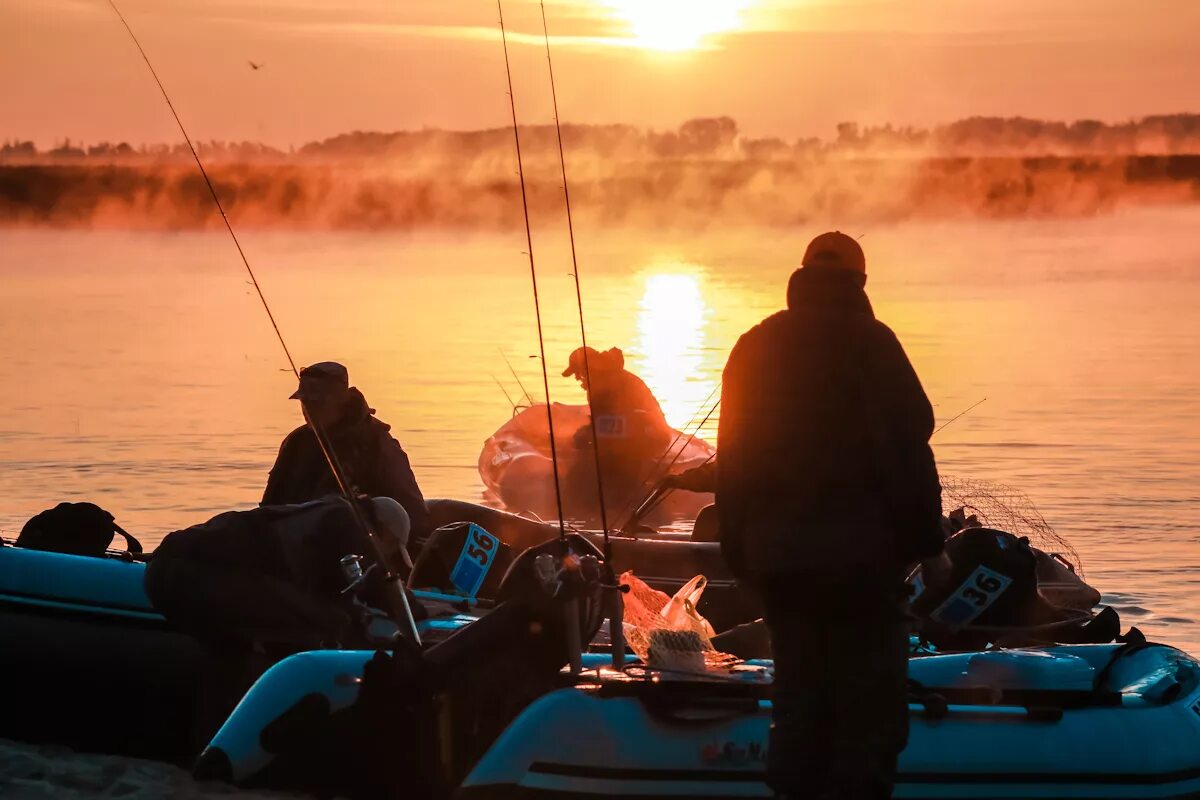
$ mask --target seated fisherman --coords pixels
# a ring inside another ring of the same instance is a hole
[[[582,347],[573,351],[563,377],[574,376],[586,392],[599,443],[600,457],[606,473],[624,472],[633,468],[642,460],[658,458],[669,444],[673,433],[655,396],[642,380],[624,367],[624,355],[620,349],[612,348],[604,352]],[[591,445],[592,433],[589,425],[578,432],[576,443],[584,448]]]

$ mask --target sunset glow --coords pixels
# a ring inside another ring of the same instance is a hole
[[[614,13],[628,24],[632,35],[640,46],[650,49],[665,51],[682,51],[697,48],[703,44],[706,37],[737,29],[741,23],[741,15],[749,0],[609,0]]]

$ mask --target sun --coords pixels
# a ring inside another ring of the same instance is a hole
[[[697,48],[711,35],[740,28],[741,14],[750,0],[606,0],[606,5],[610,6],[615,14],[627,23],[631,37],[639,46],[664,51],[683,51]]]

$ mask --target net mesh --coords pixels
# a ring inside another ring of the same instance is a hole
[[[687,630],[673,627],[662,614],[672,598],[664,593],[651,587],[628,570],[621,575],[619,582],[630,587],[624,597],[624,627],[627,644],[642,661],[651,667],[684,672],[694,672],[724,668],[738,662],[737,658],[714,649],[708,636],[701,630]]]
[[[1030,498],[1020,490],[994,482],[959,477],[941,476],[943,504],[952,521],[964,527],[972,526],[972,518],[980,525],[1001,530],[1020,537],[1028,537],[1031,545],[1048,553],[1061,555],[1073,565],[1078,575],[1084,577],[1083,566],[1074,547],[1049,525]]]

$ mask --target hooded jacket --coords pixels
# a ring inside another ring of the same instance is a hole
[[[410,542],[425,539],[430,532],[428,511],[406,453],[390,432],[390,426],[373,416],[375,412],[358,389],[351,387],[348,409],[340,421],[328,429],[327,436],[354,490],[372,497],[392,497],[407,510],[412,524]],[[261,505],[278,505],[302,503],[340,491],[311,429],[305,425],[297,428],[285,438],[270,473]]]
[[[910,363],[894,333],[877,319],[855,274],[831,268],[798,269],[788,287],[788,309],[771,316],[742,336],[732,351],[723,375],[716,493],[723,550],[735,573],[751,579],[806,572],[836,582],[851,574],[899,575],[906,563],[941,551],[941,491],[929,440],[934,426],[933,410]]]

